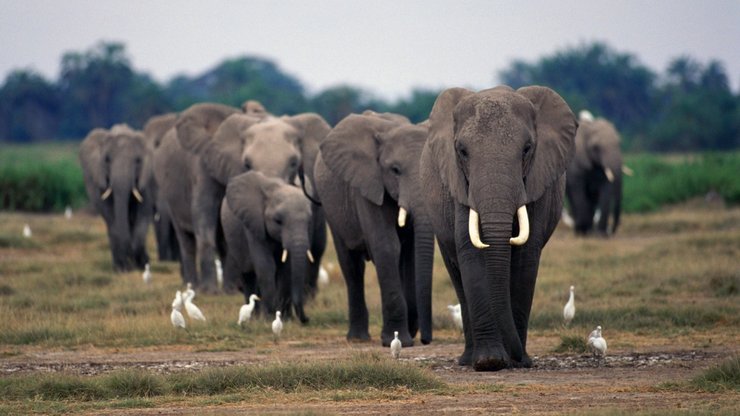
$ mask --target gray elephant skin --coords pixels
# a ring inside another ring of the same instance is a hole
[[[226,250],[219,219],[220,208],[229,178],[250,170],[260,171],[291,183],[298,177],[307,181],[312,180],[313,172],[306,166],[312,166],[319,143],[330,129],[321,117],[311,113],[279,118],[269,116],[260,105],[250,102],[244,106],[248,113],[235,108],[211,103],[195,104],[180,114],[174,128],[166,134],[160,146],[155,152],[155,176],[169,207],[180,246],[182,274],[185,281],[192,282],[203,290],[217,292],[214,261],[216,253],[223,258]],[[312,248],[318,261],[324,250],[326,235],[318,239]],[[224,286],[228,291],[238,278],[224,274]],[[325,225],[316,225],[318,236]],[[316,266],[313,275],[318,275],[318,264]]]
[[[221,208],[221,220],[227,245],[227,253],[224,265],[225,272],[242,277],[237,284],[245,295],[257,294],[261,297],[260,306],[264,316],[272,319],[276,310],[280,310],[284,318],[291,318],[293,309],[300,322],[305,324],[309,320],[304,311],[304,289],[311,265],[315,260],[310,251],[313,229],[311,204],[301,189],[278,178],[270,178],[259,172],[253,171],[238,175],[229,181]]]
[[[576,139],[576,153],[567,170],[566,196],[575,224],[575,232],[579,235],[585,235],[595,231],[600,235],[605,236],[615,233],[620,221],[623,179],[622,172],[623,161],[620,146],[620,137],[614,125],[601,117],[592,121],[581,120]],[[594,231],[594,219],[597,209],[601,212]],[[610,217],[614,219],[609,226]]]
[[[156,237],[158,257],[160,261],[178,261],[180,257],[179,252],[179,247],[174,228],[165,199],[159,195],[157,184],[155,180],[153,189],[155,204],[155,211],[153,223]],[[177,117],[177,113],[169,113],[161,115],[153,116],[146,123],[143,131],[146,138],[153,151],[158,148],[166,132],[172,128],[175,124]]]
[[[403,346],[412,346],[415,333],[421,328],[421,341],[426,344],[432,341],[431,312],[431,284],[434,249],[434,240],[431,224],[421,203],[422,193],[419,178],[419,159],[427,133],[426,126],[414,125],[398,115],[366,113],[362,115],[353,114],[339,122],[321,145],[321,151],[315,165],[316,185],[332,234],[339,263],[347,285],[349,312],[349,329],[347,335],[348,340],[370,340],[368,322],[369,318],[364,293],[364,276],[365,262],[370,259],[375,265],[381,293],[383,326],[381,333],[382,344],[388,346],[394,337],[393,332],[397,330]],[[402,212],[409,214],[407,219]]]
[[[430,133],[422,154],[421,172],[427,206],[444,261],[461,305],[464,326],[465,348],[459,360],[460,365],[472,365],[475,370],[488,371],[531,365],[526,349],[528,323],[541,252],[557,224],[562,210],[566,168],[574,152],[574,139],[578,124],[570,108],[558,94],[548,88],[535,86],[513,89],[502,86],[476,93],[462,88],[447,89],[439,95],[430,114]]]
[[[125,125],[116,125],[109,130],[97,128],[90,132],[80,145],[79,156],[88,197],[95,210],[102,216],[106,224],[113,262],[114,270],[120,272],[130,271],[134,268],[143,269],[149,258],[146,249],[146,235],[153,216],[154,205],[152,171],[152,153],[143,134]]]

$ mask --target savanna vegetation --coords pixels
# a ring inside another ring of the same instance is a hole
[[[247,56],[229,58],[194,76],[179,75],[161,84],[134,68],[124,44],[116,42],[102,42],[84,51],[70,51],[61,56],[59,77],[50,81],[32,70],[20,69],[7,76],[0,88],[0,140],[25,142],[59,138],[79,139],[94,127],[110,127],[113,123],[126,122],[139,129],[150,116],[170,111],[180,111],[197,102],[208,101],[237,106],[249,98],[261,101],[274,114],[293,114],[309,111],[319,112],[332,126],[349,113],[370,109],[405,114],[415,123],[426,119],[439,91],[416,88],[407,96],[391,102],[369,91],[350,85],[336,85],[310,95],[301,81],[269,59]],[[515,60],[506,68],[491,76],[491,85],[506,84],[515,88],[525,85],[545,85],[557,91],[576,112],[585,108],[612,121],[624,137],[624,150],[674,152],[737,149],[740,145],[740,95],[732,91],[722,62],[714,60],[704,63],[686,55],[674,58],[663,72],[657,73],[643,64],[634,54],[617,50],[601,41],[561,49],[532,62]]]

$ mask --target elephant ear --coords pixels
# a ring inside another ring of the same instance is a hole
[[[544,193],[565,171],[575,152],[575,139],[578,123],[573,113],[566,102],[554,91],[550,88],[538,86],[521,87],[517,92],[527,98],[533,104],[536,114],[535,118],[537,133],[536,150],[527,177],[526,183],[527,203],[539,199]]]
[[[376,135],[392,129],[397,123],[377,117],[351,114],[338,123],[327,136],[320,146],[322,158],[328,167],[343,180],[359,191],[362,196],[377,205],[382,205],[385,190],[382,177],[382,172],[378,162],[378,155]]]
[[[153,185],[154,176],[153,171],[153,152],[154,150],[144,133],[140,131],[133,131],[131,135],[131,140],[139,143],[138,145],[143,149],[141,169],[137,183],[138,189],[143,190],[151,188]]]
[[[219,126],[213,135],[212,139],[205,143],[201,152],[201,158],[208,174],[225,187],[231,177],[235,176],[244,171],[244,167],[241,157],[244,146],[244,134],[249,127],[259,122],[259,119],[252,116],[239,113],[235,113],[226,118]]]
[[[429,133],[427,144],[443,184],[449,191],[455,200],[464,205],[468,205],[467,184],[463,173],[458,166],[454,144],[455,121],[453,116],[455,107],[464,98],[472,94],[472,91],[462,88],[450,88],[440,93],[435,102],[429,117]]]
[[[102,167],[103,159],[102,146],[108,135],[108,130],[100,128],[95,128],[85,138],[80,145],[79,158],[83,172],[88,181],[92,182],[96,188],[101,190],[107,188],[107,182]]]
[[[580,169],[589,170],[592,166],[592,162],[590,159],[588,152],[588,144],[591,137],[594,132],[593,129],[593,121],[583,120],[579,122],[579,124],[575,139],[575,153],[571,163],[577,165]]]
[[[180,144],[185,150],[198,155],[206,146],[221,123],[229,116],[240,111],[239,109],[219,104],[211,103],[200,103],[190,107],[181,114],[178,118],[175,125],[177,132],[177,137]]]
[[[177,113],[168,113],[156,116],[150,118],[145,125],[143,131],[149,145],[154,149],[158,148],[167,131],[175,125],[177,118]]]
[[[302,164],[300,168],[302,174],[307,174],[313,187],[313,169],[319,150],[319,146],[325,139],[331,130],[329,124],[319,115],[315,113],[305,113],[294,116],[284,117],[282,118],[299,131],[299,146],[301,154]]]
[[[268,202],[268,196],[273,188],[280,186],[280,181],[276,179],[266,177],[262,173],[255,171],[251,171],[236,176],[229,181],[226,190],[226,200],[229,207],[236,216],[251,233],[258,239],[262,239],[266,238],[265,210]]]

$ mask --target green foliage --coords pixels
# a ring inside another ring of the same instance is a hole
[[[635,171],[634,176],[625,178],[624,187],[623,208],[625,212],[645,212],[655,210],[662,206],[681,202],[697,196],[703,196],[712,191],[717,193],[727,202],[733,204],[740,203],[740,183],[737,179],[737,174],[740,170],[740,153],[730,152],[726,153],[710,153],[684,157],[674,161],[649,154],[629,155],[624,162]]]
[[[697,388],[705,391],[714,392],[725,390],[731,390],[740,391],[740,356],[736,356],[720,364],[710,368],[698,376],[691,380],[691,385]]]
[[[81,168],[77,160],[76,146],[68,145],[38,145],[30,147],[16,146],[4,146],[0,151],[0,209],[7,210],[42,211],[63,211],[66,206],[79,207],[86,201],[85,191]]]
[[[561,353],[571,352],[578,353],[583,353],[587,352],[587,346],[586,341],[581,336],[565,335],[561,335],[561,342],[552,352]]]

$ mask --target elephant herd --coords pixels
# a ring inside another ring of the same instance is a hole
[[[223,290],[260,295],[258,312],[269,317],[278,311],[308,323],[304,305],[316,293],[319,268],[330,230],[347,290],[350,340],[370,340],[368,311],[364,291],[364,271],[367,260],[375,264],[382,304],[381,344],[389,346],[396,331],[403,346],[412,346],[417,332],[423,345],[432,342],[432,276],[435,237],[462,309],[466,347],[458,362],[481,371],[532,365],[526,351],[527,329],[541,252],[560,220],[566,186],[566,169],[575,169],[573,185],[569,179],[567,189],[579,233],[590,230],[594,207],[601,207],[602,221],[609,211],[601,197],[580,207],[581,199],[593,200],[594,189],[621,186],[621,160],[586,160],[580,156],[604,155],[605,151],[578,147],[590,138],[580,136],[579,123],[564,100],[550,88],[535,86],[513,89],[503,86],[478,92],[454,87],[439,94],[427,121],[415,125],[402,115],[369,111],[347,116],[332,128],[321,116],[311,113],[277,117],[269,113],[258,102],[248,101],[240,108],[210,103],[195,104],[181,113],[153,117],[141,132],[124,125],[92,130],[79,148],[88,197],[107,225],[114,268],[119,272],[142,267],[149,261],[145,246],[148,227],[153,221],[160,260],[179,260],[183,281],[214,294],[218,289],[214,259],[223,260]],[[607,179],[607,186],[589,176],[596,171]],[[616,198],[614,230],[618,222],[620,192]]]

